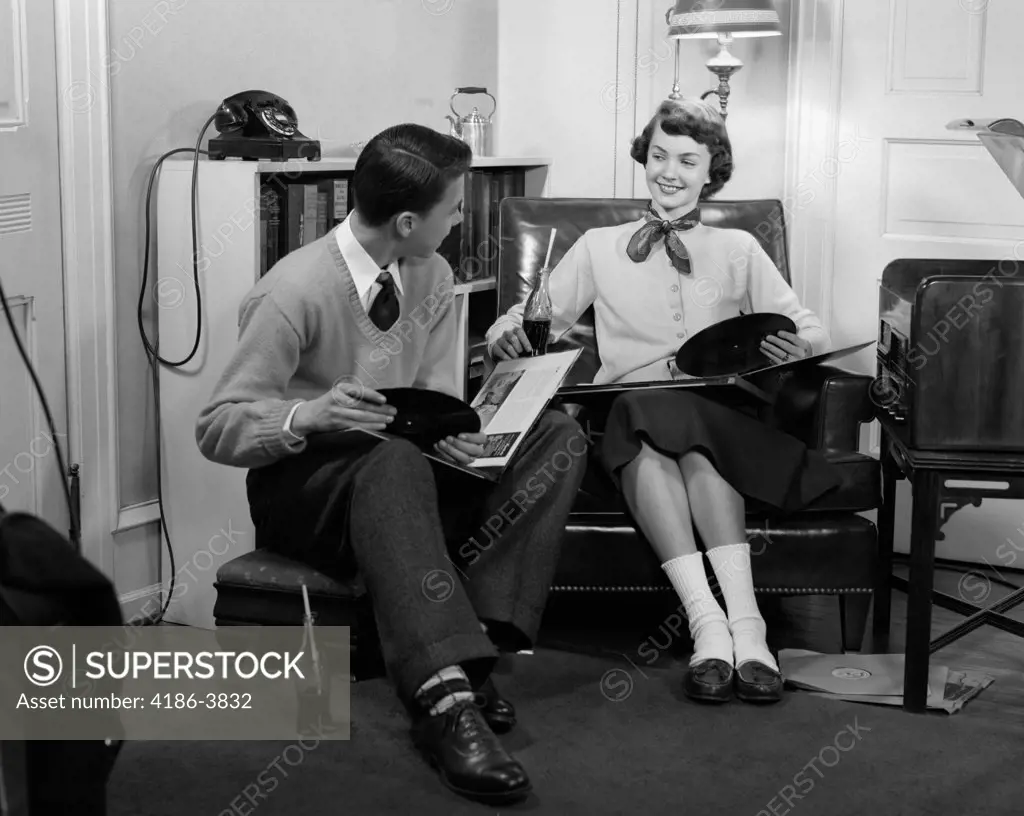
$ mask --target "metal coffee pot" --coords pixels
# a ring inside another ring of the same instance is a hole
[[[456,89],[450,100],[450,105],[453,115],[446,115],[451,124],[450,134],[455,137],[461,139],[467,143],[475,156],[492,156],[492,118],[496,110],[496,99],[483,87],[462,87]],[[454,99],[461,94],[485,94],[491,98],[493,107],[491,113],[486,117],[480,114],[477,107],[473,107],[472,112],[460,118],[454,107]]]

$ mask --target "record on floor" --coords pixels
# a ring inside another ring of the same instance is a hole
[[[796,333],[796,325],[791,319],[783,315],[771,313],[757,313],[731,318],[708,327],[699,332],[682,345],[676,356],[676,365],[682,373],[701,378],[744,373],[765,367],[770,361],[761,349],[761,344],[765,337],[784,331]]]

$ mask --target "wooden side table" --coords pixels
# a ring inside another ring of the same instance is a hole
[[[882,431],[881,452],[883,495],[878,517],[880,569],[890,576],[890,591],[880,593],[875,600],[873,637],[876,650],[888,651],[890,596],[893,586],[908,593],[904,688],[904,709],[913,712],[925,712],[930,655],[981,626],[990,625],[1024,638],[1024,623],[1002,614],[1024,602],[1024,589],[1017,590],[986,608],[933,589],[935,542],[942,539],[941,528],[955,512],[968,505],[979,506],[984,498],[1024,499],[1024,453],[919,451],[909,447],[903,427],[886,415],[879,417]],[[892,575],[896,482],[906,477],[912,485],[912,518],[909,579]],[[964,620],[933,640],[931,636],[932,603],[967,616]]]

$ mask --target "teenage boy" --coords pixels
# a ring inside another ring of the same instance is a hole
[[[436,480],[430,463],[413,443],[394,437],[385,442],[360,433],[341,450],[317,447],[315,434],[353,427],[385,431],[395,412],[378,390],[412,386],[459,395],[455,348],[458,343],[451,268],[435,251],[451,229],[462,221],[464,179],[472,160],[465,143],[422,126],[404,123],[381,132],[368,143],[357,160],[353,180],[355,209],[333,232],[287,255],[264,276],[241,304],[239,344],[210,401],[198,418],[196,433],[201,452],[211,461],[248,468],[247,493],[258,542],[330,572],[361,576],[372,602],[389,676],[412,716],[414,739],[449,788],[469,797],[500,803],[523,798],[531,788],[523,767],[505,751],[496,735],[515,726],[515,709],[500,697],[489,677],[500,648],[515,651],[534,642],[553,577],[565,523],[585,469],[586,447],[581,428],[565,414],[548,410],[525,440],[516,460],[496,486],[460,474]],[[484,434],[464,434],[438,442],[436,453],[466,464],[484,455]]]

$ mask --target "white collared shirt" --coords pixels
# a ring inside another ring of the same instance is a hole
[[[352,233],[350,215],[335,229],[335,237],[340,251],[354,282],[363,307],[368,312],[381,287],[376,281],[382,270],[373,260]],[[394,261],[385,269],[391,274],[399,294],[403,292],[398,262]]]
[[[368,313],[374,300],[382,288],[377,279],[382,270],[374,261],[353,234],[350,221],[351,213],[334,231],[335,240],[355,285],[363,308]],[[403,293],[398,260],[391,263],[386,269],[391,275],[399,294]],[[295,413],[301,402],[293,406],[285,420],[284,429],[295,441],[303,438],[291,431],[291,425]]]

